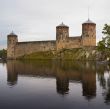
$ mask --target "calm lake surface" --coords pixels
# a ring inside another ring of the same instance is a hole
[[[58,61],[9,61],[6,63],[0,63],[0,109],[110,109],[110,65],[98,62],[90,62]]]

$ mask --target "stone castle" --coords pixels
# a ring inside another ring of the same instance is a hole
[[[63,24],[63,23],[57,26],[56,29],[56,40],[44,41],[38,41],[22,42],[18,42],[18,36],[13,33],[13,32],[7,36],[7,58],[10,59],[15,59],[19,57],[33,53],[39,52],[52,51],[58,51],[64,49],[83,48],[81,47],[91,47],[96,46],[96,24],[90,20],[88,19],[87,21],[82,24],[82,34],[81,36],[73,37],[69,37],[69,27],[67,25]]]

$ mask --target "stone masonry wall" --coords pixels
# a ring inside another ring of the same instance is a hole
[[[66,46],[67,49],[78,48],[80,48],[82,45],[81,41],[82,43],[81,36],[77,36],[79,37],[70,37],[67,39]]]
[[[83,42],[83,46],[95,46],[96,44],[96,38],[94,37],[84,37],[82,41]]]
[[[64,40],[60,40],[59,43],[57,40],[57,44],[56,47],[57,45],[57,50],[60,50],[65,48],[66,49],[79,48],[80,48],[82,44],[82,40],[81,36],[77,36],[79,37],[69,37]]]
[[[34,41],[32,42],[19,42],[16,44],[15,53],[15,58],[25,55],[37,52],[44,51],[50,51],[51,49],[51,51],[56,49],[56,41]]]

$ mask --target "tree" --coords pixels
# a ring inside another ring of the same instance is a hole
[[[98,48],[97,46],[98,50],[99,51],[100,51],[102,55],[102,57],[106,58],[105,59],[109,58],[110,60],[110,25],[106,24],[105,24],[102,32],[104,36],[101,41],[98,42]]]
[[[98,43],[98,51],[105,51],[106,48],[105,39],[104,37],[101,42],[100,40]]]
[[[7,55],[7,51],[4,49],[2,50],[0,50],[0,58],[5,59],[6,59]]]
[[[106,24],[105,23],[102,33],[107,36],[110,36],[110,25]]]
[[[105,46],[108,48],[110,48],[110,25],[105,24],[102,32],[105,36]]]

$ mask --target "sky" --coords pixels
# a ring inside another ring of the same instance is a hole
[[[56,26],[60,24],[62,22],[70,27],[70,36],[81,36],[82,32],[82,23],[86,21],[88,18],[88,6],[89,8],[89,17],[92,21],[96,23],[97,27],[97,43],[103,37],[102,30],[105,23],[110,24],[110,0],[0,0],[0,49],[5,48],[7,48],[7,35],[11,33],[11,31],[15,31],[13,32],[18,35],[18,39],[20,42],[23,41],[51,40],[55,40],[56,38]]]

